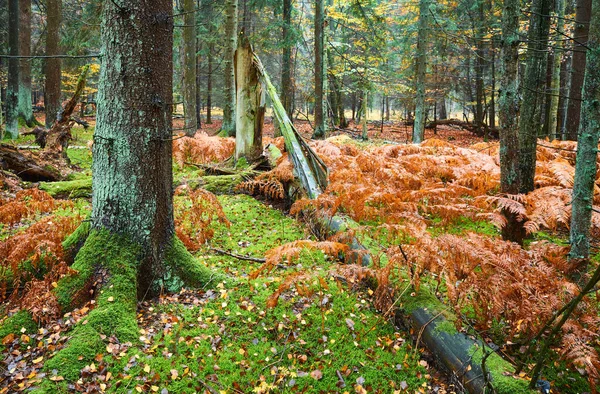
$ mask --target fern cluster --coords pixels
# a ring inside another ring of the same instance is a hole
[[[181,137],[173,140],[173,156],[174,160],[179,166],[183,166],[187,163],[198,164],[206,164],[225,160],[233,155],[235,148],[235,140],[232,138],[223,138],[216,136],[208,136],[207,134],[198,132],[194,137]]]

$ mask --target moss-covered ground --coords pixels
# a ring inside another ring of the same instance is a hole
[[[263,257],[267,250],[295,240],[312,238],[303,225],[279,211],[244,195],[223,195],[218,198],[231,225],[213,222],[214,238],[195,253],[195,261],[179,262],[209,269],[214,276],[204,288],[187,289],[145,301],[137,306],[120,299],[135,291],[134,253],[128,245],[97,233],[92,235],[78,254],[73,267],[79,274],[57,283],[57,296],[61,304],[70,303],[74,296],[72,290],[81,286],[91,275],[89,261],[95,261],[115,272],[109,281],[101,286],[98,298],[67,315],[59,329],[33,323],[23,311],[7,319],[0,332],[4,338],[15,332],[7,350],[23,352],[23,362],[11,372],[20,378],[0,389],[0,393],[11,392],[20,384],[37,392],[58,393],[91,389],[108,393],[139,392],[191,393],[196,392],[268,393],[283,392],[426,392],[430,377],[419,352],[411,349],[408,333],[401,331],[381,316],[371,305],[370,291],[352,291],[327,273],[335,263],[320,252],[305,252],[287,269],[277,269],[267,275],[250,280],[248,275],[262,264],[216,253],[217,249],[244,256]],[[276,307],[267,309],[267,300],[287,277],[298,272],[311,274],[298,288],[293,286],[282,294]],[[90,208],[85,198],[76,204],[83,210]],[[78,237],[72,237],[65,246],[70,249]],[[176,204],[185,204],[185,196],[176,197]]]

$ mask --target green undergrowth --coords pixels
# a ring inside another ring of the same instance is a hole
[[[128,245],[93,232],[74,262],[80,276],[58,284],[58,288],[74,288],[82,284],[92,273],[85,268],[90,261],[97,261],[119,271],[102,289],[96,308],[73,329],[69,345],[45,364],[49,376],[61,376],[70,382],[82,378],[84,386],[98,383],[92,374],[81,376],[79,370],[93,363],[104,371],[103,376],[110,372],[112,379],[102,381],[107,393],[136,392],[160,392],[164,387],[169,393],[218,392],[354,392],[357,384],[369,392],[387,393],[403,389],[413,392],[427,386],[427,371],[419,364],[420,354],[406,343],[407,333],[399,331],[374,309],[367,291],[352,292],[329,273],[335,263],[318,251],[304,252],[286,269],[278,268],[255,279],[248,279],[248,273],[258,268],[260,263],[240,260],[234,257],[215,253],[209,248],[218,248],[235,254],[261,257],[271,248],[307,237],[304,228],[292,218],[245,195],[218,196],[231,226],[213,222],[214,236],[209,245],[196,253],[197,259],[210,269],[209,288],[191,289],[169,294],[138,309],[136,322],[134,305],[126,303],[115,310],[118,301],[127,293],[135,292],[134,268],[136,252]],[[299,284],[282,292],[275,308],[267,308],[268,301],[290,275],[306,275]],[[131,342],[131,346],[124,353],[106,353],[106,338],[116,335],[121,343]],[[37,392],[62,392],[67,383],[46,378]],[[188,264],[176,255],[183,246],[179,242],[171,253],[178,264]],[[72,292],[61,295],[62,300],[72,298]],[[76,236],[65,243],[71,245],[76,244]],[[106,244],[98,249],[98,242]]]
[[[6,316],[2,319],[0,319],[0,341],[10,335],[20,336],[22,334],[35,332],[39,326],[34,322],[30,313],[22,310],[15,313],[10,316]],[[5,349],[4,345],[0,342],[0,352],[4,351]]]
[[[432,236],[439,236],[444,234],[459,235],[463,235],[470,232],[492,237],[496,237],[500,235],[500,233],[496,227],[490,222],[482,220],[475,220],[462,216],[448,222],[444,222],[441,217],[433,217],[430,221],[430,225],[428,229]]]

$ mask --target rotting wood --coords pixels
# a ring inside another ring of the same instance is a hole
[[[36,182],[41,181],[56,181],[62,179],[59,171],[49,166],[42,166],[32,158],[22,153],[16,148],[10,145],[4,144],[0,144],[0,167],[5,170],[8,170],[15,174],[24,181]]]

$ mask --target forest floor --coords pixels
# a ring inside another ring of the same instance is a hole
[[[113,336],[106,336],[106,350],[84,364],[79,359],[72,362],[78,379],[70,380],[54,370],[44,369],[44,363],[64,347],[74,325],[84,323],[88,312],[95,307],[92,301],[58,318],[33,324],[27,319],[19,320],[20,299],[13,296],[0,306],[3,315],[18,318],[0,321],[1,360],[0,367],[0,394],[20,392],[93,392],[122,393],[151,392],[168,393],[205,392],[209,393],[334,392],[416,392],[451,393],[455,390],[431,364],[431,356],[423,349],[414,348],[411,333],[401,330],[373,308],[373,291],[364,286],[349,288],[329,273],[337,262],[319,251],[306,252],[290,267],[279,267],[267,276],[250,279],[248,275],[262,264],[216,253],[215,248],[239,255],[262,258],[267,251],[289,242],[315,239],[305,225],[266,202],[261,202],[247,195],[220,195],[218,199],[229,224],[213,220],[203,231],[213,238],[194,252],[199,261],[218,273],[226,273],[231,280],[210,285],[205,289],[188,289],[141,302],[138,307],[139,341],[123,343]],[[38,236],[36,224],[51,223],[44,231],[53,231],[53,223],[73,229],[91,210],[89,198],[72,198],[68,201],[56,200],[47,208],[34,196],[24,196],[20,202],[30,208],[20,221],[3,224],[1,230],[3,264],[7,264],[15,251],[10,249],[11,239]],[[311,291],[299,287],[283,294],[275,308],[267,308],[266,302],[291,273],[307,271],[321,272],[323,276],[306,285]],[[68,149],[68,155],[76,170],[69,179],[85,179],[91,175],[91,152],[87,149]],[[185,191],[174,198],[179,221],[190,215],[193,200]],[[87,146],[94,130],[74,127],[72,146]],[[199,175],[194,169],[175,166],[176,176],[186,182]],[[31,136],[18,140],[19,145],[31,145]],[[5,207],[19,197],[5,200],[1,205]],[[32,245],[24,257],[37,253]],[[185,223],[192,232],[194,223]]]
[[[216,188],[222,192],[215,200],[193,189],[205,179],[202,171],[184,162],[215,163],[232,155],[233,141],[219,137],[208,137],[199,132],[194,139],[184,138],[175,141],[175,178],[179,188],[175,199],[177,230],[200,263],[229,278],[201,289],[187,289],[138,304],[139,337],[137,341],[121,343],[114,336],[106,335],[106,349],[92,360],[74,360],[70,375],[76,375],[76,380],[47,369],[43,364],[63,348],[75,323],[84,324],[93,301],[69,313],[34,324],[28,319],[18,320],[31,286],[14,293],[1,307],[8,318],[0,322],[0,394],[38,389],[38,392],[388,392],[450,393],[459,391],[435,368],[432,356],[415,344],[418,333],[398,328],[394,319],[382,312],[393,306],[402,308],[421,288],[427,288],[460,316],[463,331],[500,344],[502,353],[514,357],[515,345],[524,346],[542,321],[560,304],[559,296],[570,286],[564,279],[564,249],[567,242],[567,190],[572,183],[573,145],[546,142],[538,154],[538,191],[529,199],[510,203],[498,197],[497,141],[486,142],[467,131],[447,126],[426,131],[427,141],[421,146],[407,145],[411,130],[400,123],[369,124],[369,143],[359,140],[360,132],[354,124],[344,131],[337,131],[327,140],[310,143],[331,169],[329,189],[314,203],[300,200],[293,209],[307,206],[332,214],[338,211],[357,221],[354,231],[374,255],[377,265],[367,270],[358,267],[352,274],[386,281],[387,294],[361,280],[353,281],[338,254],[314,246],[318,240],[305,223],[281,208],[289,205],[279,200],[272,187],[292,174],[285,155],[274,171],[258,176],[257,199],[238,193],[245,188]],[[10,195],[0,205],[0,218],[11,203],[26,207],[22,217],[1,218],[0,257],[4,266],[17,255],[21,263],[35,260],[39,250],[15,248],[15,240],[42,239],[52,232],[57,251],[62,240],[89,212],[90,149],[69,149],[68,154],[76,170],[69,178],[84,191],[66,193],[70,201],[48,200],[44,195]],[[524,250],[501,242],[498,228],[498,210],[509,205],[520,211],[532,230]],[[544,375],[560,392],[584,392],[588,389],[585,377],[591,373],[557,361]],[[94,132],[76,126],[72,145],[87,146]],[[282,147],[282,140],[272,138],[273,123],[265,124],[265,141]],[[209,136],[217,135],[221,122],[216,120],[200,130]],[[308,121],[295,123],[300,133],[309,138],[312,130]],[[277,255],[277,263],[266,264],[255,259]],[[56,278],[36,278],[51,290]],[[19,138],[18,145],[31,145],[31,138]],[[210,209],[222,210],[222,216],[213,216]],[[42,185],[45,190],[56,191],[52,184]],[[396,300],[382,308],[382,299]],[[522,376],[508,376],[511,380],[521,380]],[[600,223],[595,215],[595,232]],[[504,266],[506,259],[515,265]]]

